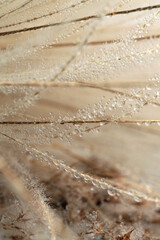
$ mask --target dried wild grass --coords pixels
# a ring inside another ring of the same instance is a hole
[[[160,75],[159,64],[160,42],[159,28],[160,4],[158,0],[153,1],[135,0],[115,0],[111,1],[97,0],[71,0],[67,1],[35,0],[10,0],[6,1],[0,0],[0,7],[0,184],[0,239],[5,240],[65,240],[95,240],[149,240],[160,239],[160,205],[159,158],[160,116],[159,112],[160,100]]]

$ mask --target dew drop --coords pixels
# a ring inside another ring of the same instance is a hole
[[[151,124],[148,122],[143,123],[146,125],[144,126],[149,126]]]
[[[116,194],[115,190],[112,189],[108,189],[107,191],[110,196],[115,196]]]
[[[142,198],[138,197],[139,196],[134,196],[134,201],[138,203],[141,203],[142,202]]]

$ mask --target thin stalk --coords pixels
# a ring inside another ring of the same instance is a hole
[[[33,211],[41,218],[39,219],[43,218],[43,222],[49,227],[52,238],[52,240],[56,240],[54,227],[53,226],[53,222],[52,217],[50,213],[49,207],[47,206],[39,192],[38,192],[35,188],[33,194],[29,189],[31,188],[27,186],[26,182],[23,181],[20,175],[13,170],[1,155],[0,157],[0,170],[11,186],[14,191],[20,198],[21,199],[30,206]],[[37,202],[38,205],[39,203],[39,206],[35,207],[33,201],[34,197],[32,196],[36,196]],[[39,211],[38,208],[42,210],[42,212]],[[43,216],[44,213],[44,218]]]
[[[67,21],[63,22],[59,22],[48,24],[41,25],[32,27],[19,29],[15,30],[9,31],[0,32],[0,36],[4,36],[14,34],[23,32],[39,30],[40,29],[44,29],[50,27],[60,26],[72,23],[82,22],[95,19],[101,19],[102,17],[101,15],[90,15],[92,16],[88,16],[80,18]],[[127,10],[120,11],[108,13],[103,16],[103,17],[120,15],[129,14],[131,13],[144,11],[151,10],[155,9],[160,8],[160,4],[157,5],[149,6],[138,8]]]
[[[122,188],[118,188],[113,185],[109,183],[105,180],[100,179],[93,175],[90,175],[86,173],[81,172],[77,170],[54,158],[39,150],[33,147],[25,145],[26,144],[21,141],[22,140],[16,139],[2,132],[0,132],[1,135],[16,143],[25,147],[29,147],[31,151],[37,155],[37,154],[45,159],[43,160],[45,161],[49,161],[49,163],[62,169],[70,173],[70,174],[77,175],[81,178],[86,180],[86,181],[90,182],[95,185],[97,185],[101,188],[111,189],[116,192],[123,195],[127,195],[129,197],[138,197],[145,200],[155,203],[159,203],[160,201],[160,199],[158,198],[151,197],[142,192],[140,192],[136,190],[129,191]],[[3,163],[2,166],[3,168]]]
[[[149,119],[137,120],[139,119],[134,120],[126,119],[127,120],[115,119],[104,119],[92,120],[88,119],[90,120],[69,120],[63,121],[63,120],[59,122],[59,121],[24,121],[0,121],[0,125],[37,125],[54,124],[58,124],[62,125],[67,124],[79,125],[86,124],[98,124],[103,123],[105,124],[110,123],[127,124],[134,124],[138,123],[143,124],[147,123],[148,124],[157,124],[155,123],[159,124],[160,122],[160,120],[147,120]]]

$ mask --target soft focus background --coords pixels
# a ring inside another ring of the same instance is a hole
[[[52,215],[52,210],[59,220],[59,224],[53,223],[57,239],[137,239],[160,239],[159,227],[160,153],[160,98],[160,68],[159,64],[160,44],[160,31],[159,27],[160,13],[160,1],[130,0],[126,1],[104,0],[71,0],[67,1],[9,0],[0,2],[0,132],[1,138],[0,151],[7,164],[15,173],[17,179],[21,179],[32,194],[32,185],[39,191],[39,182],[44,185],[42,197]],[[40,231],[41,225],[36,223],[30,234],[27,223],[14,223],[18,228],[9,223],[8,216],[13,215],[14,222],[20,207],[34,222],[34,217],[30,215],[30,209],[36,208],[34,204],[28,204],[28,199],[21,198],[22,191],[14,190],[14,183],[2,167],[1,182],[2,190],[1,219],[2,239],[49,239],[50,235],[43,235]],[[42,225],[50,226],[50,220],[46,220],[46,208],[42,217],[38,210],[38,219],[42,219]],[[55,166],[48,167],[46,160],[51,164],[49,158],[56,159]],[[37,153],[32,149],[36,149],[47,156]],[[31,180],[26,179],[27,174],[31,174]],[[32,179],[36,178],[37,184],[32,184]],[[61,232],[64,224],[68,230]],[[27,125],[23,122],[33,122]],[[13,226],[7,229],[5,225]],[[44,196],[48,198],[46,204]],[[13,209],[16,204],[18,210]],[[47,121],[51,123],[42,124]]]

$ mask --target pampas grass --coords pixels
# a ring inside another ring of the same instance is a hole
[[[118,240],[160,239],[159,220],[160,207],[159,158],[160,116],[159,112],[160,100],[160,77],[159,64],[160,42],[159,31],[160,1],[137,1],[71,0],[67,1],[35,0],[13,1],[0,1],[0,159],[0,239],[5,240],[29,240],[88,240],[92,239],[101,240],[107,239]]]

